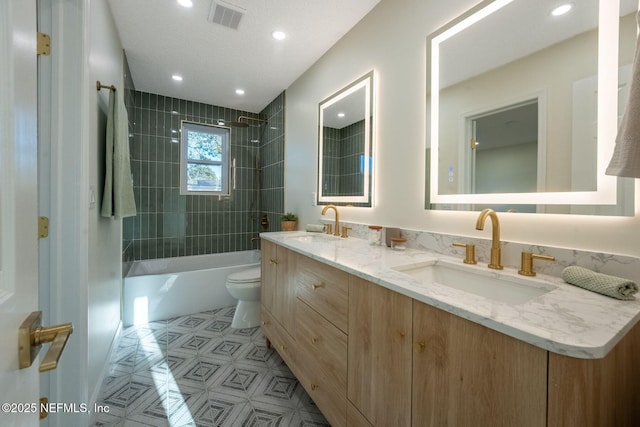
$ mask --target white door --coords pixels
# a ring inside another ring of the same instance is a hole
[[[37,362],[27,369],[18,369],[18,327],[32,311],[38,311],[37,204],[37,83],[36,28],[36,0],[1,0],[0,5],[0,242],[0,324],[3,336],[1,340],[0,353],[0,426],[37,426],[39,421],[39,375]]]

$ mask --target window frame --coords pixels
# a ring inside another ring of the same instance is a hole
[[[181,133],[180,138],[180,195],[206,195],[229,196],[232,188],[231,183],[230,135],[231,130],[229,127],[190,121],[186,120],[182,120],[180,129]],[[188,133],[189,131],[222,136],[222,152],[220,161],[198,160],[188,158]],[[188,164],[195,164],[221,166],[222,170],[221,177],[221,191],[189,189],[188,180]]]

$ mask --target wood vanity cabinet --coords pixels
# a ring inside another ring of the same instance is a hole
[[[261,311],[262,315],[261,324],[268,345],[272,345],[276,349],[290,369],[297,375],[296,354],[297,347],[293,335],[295,320],[294,316],[295,304],[295,282],[292,276],[291,272],[295,270],[295,258],[297,254],[285,248],[263,239],[261,243],[262,260],[261,265]]]
[[[546,426],[547,375],[547,351],[418,301],[414,301],[413,314],[414,347],[413,366],[412,417],[414,426],[438,426],[447,425],[470,426]]]
[[[262,261],[261,266],[261,304],[271,315],[274,319],[278,321],[287,333],[293,335],[295,298],[295,281],[293,277],[293,271],[295,271],[295,259],[298,255],[291,251],[285,248],[262,239],[261,246]]]
[[[477,426],[546,426],[546,380],[547,356],[545,351],[359,278],[351,277],[349,291],[349,341],[348,398],[373,426],[440,426],[444,425]]]
[[[348,369],[348,398],[354,405],[368,420],[373,426],[387,426],[402,427],[411,425],[412,335],[412,299],[352,275],[349,284],[349,346]]]
[[[298,379],[332,426],[337,427],[346,427],[347,409],[347,337],[348,283],[349,275],[342,271],[300,255],[296,260],[295,278],[296,286],[296,330],[295,337],[297,345],[299,370]]]
[[[601,359],[579,359],[550,352],[352,275],[267,241],[262,240],[262,297],[263,331],[333,427],[381,427],[466,426],[631,427],[640,426],[640,324],[635,325],[606,357]]]
[[[640,425],[640,324],[636,324],[603,359],[579,359],[549,352],[548,407],[549,418],[548,427],[636,427]]]

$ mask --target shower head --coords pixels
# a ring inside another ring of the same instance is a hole
[[[237,121],[232,121],[234,122],[229,122],[229,125],[232,127],[249,127],[249,125],[250,124]]]
[[[231,127],[249,127],[249,123],[245,122],[247,121],[250,120],[259,122],[264,124],[267,123],[267,120],[245,116],[239,116],[236,122],[230,122]],[[243,123],[243,119],[246,121],[244,122]]]

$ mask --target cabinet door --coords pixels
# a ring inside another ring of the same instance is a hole
[[[546,426],[547,372],[547,352],[541,349],[428,305],[414,300],[414,339],[412,417],[414,426],[441,426],[446,425],[475,426]]]
[[[373,426],[410,426],[411,420],[412,306],[412,302],[410,298],[354,276],[349,277],[348,384],[348,398]]]
[[[549,427],[631,427],[640,425],[640,366],[638,359],[640,352],[640,323],[636,325],[603,359],[577,359],[549,352]]]
[[[277,245],[274,244],[266,240],[262,239],[261,242],[261,305],[273,314],[275,293],[275,289],[277,281],[277,267],[278,263],[277,250]]]
[[[295,298],[295,283],[290,272],[295,271],[296,255],[287,249],[272,243],[268,241],[262,240],[261,247],[262,256],[261,269],[261,300],[262,306],[270,312],[273,317],[289,334],[293,334]]]

